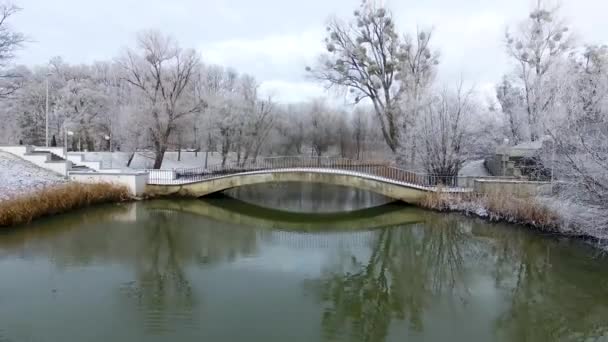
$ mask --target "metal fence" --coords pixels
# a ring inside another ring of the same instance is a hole
[[[473,188],[474,180],[481,177],[465,177],[428,174],[400,169],[385,162],[356,160],[334,157],[268,157],[237,163],[228,163],[224,165],[216,165],[205,168],[179,168],[168,170],[145,170],[149,173],[148,184],[161,185],[173,185],[193,183],[237,174],[246,173],[270,171],[282,172],[301,171],[331,172],[364,176],[384,181],[406,185],[431,188],[440,187],[465,190]]]

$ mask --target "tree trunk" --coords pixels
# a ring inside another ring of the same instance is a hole
[[[222,157],[222,167],[224,167],[226,163],[227,157],[230,149],[230,145],[231,143],[229,139],[225,134],[222,140],[222,145],[221,149]]]
[[[130,167],[135,155],[135,153],[131,153],[129,156],[129,158],[126,166],[129,167]]]
[[[155,143],[155,158],[154,162],[153,169],[160,169],[162,166],[162,164],[166,150],[167,149],[166,144],[163,143],[159,141],[158,141],[156,142]]]
[[[155,153],[155,158],[154,162],[153,169],[160,169],[164,158],[165,148],[158,150]]]

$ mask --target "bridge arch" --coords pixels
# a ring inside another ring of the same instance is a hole
[[[296,182],[327,184],[351,187],[377,193],[393,199],[412,204],[418,204],[431,189],[427,187],[423,187],[404,183],[395,182],[370,175],[354,172],[326,169],[313,170],[309,169],[284,169],[280,170],[267,170],[239,173],[180,184],[147,184],[146,189],[147,196],[172,196],[197,198],[241,186],[269,183]]]

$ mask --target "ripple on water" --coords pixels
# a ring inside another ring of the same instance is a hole
[[[198,330],[196,322],[194,318],[192,289],[189,284],[185,281],[181,275],[172,274],[168,274],[137,281],[132,281],[124,283],[120,286],[120,291],[129,300],[135,301],[137,310],[143,318],[143,326],[146,332],[151,335],[161,335],[183,330]]]

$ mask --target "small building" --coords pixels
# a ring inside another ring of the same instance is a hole
[[[492,176],[520,177],[532,180],[549,180],[551,172],[543,164],[541,156],[542,151],[546,149],[546,144],[551,143],[549,139],[544,139],[532,142],[527,142],[512,146],[504,145],[498,146],[494,155],[485,159],[485,165]]]

